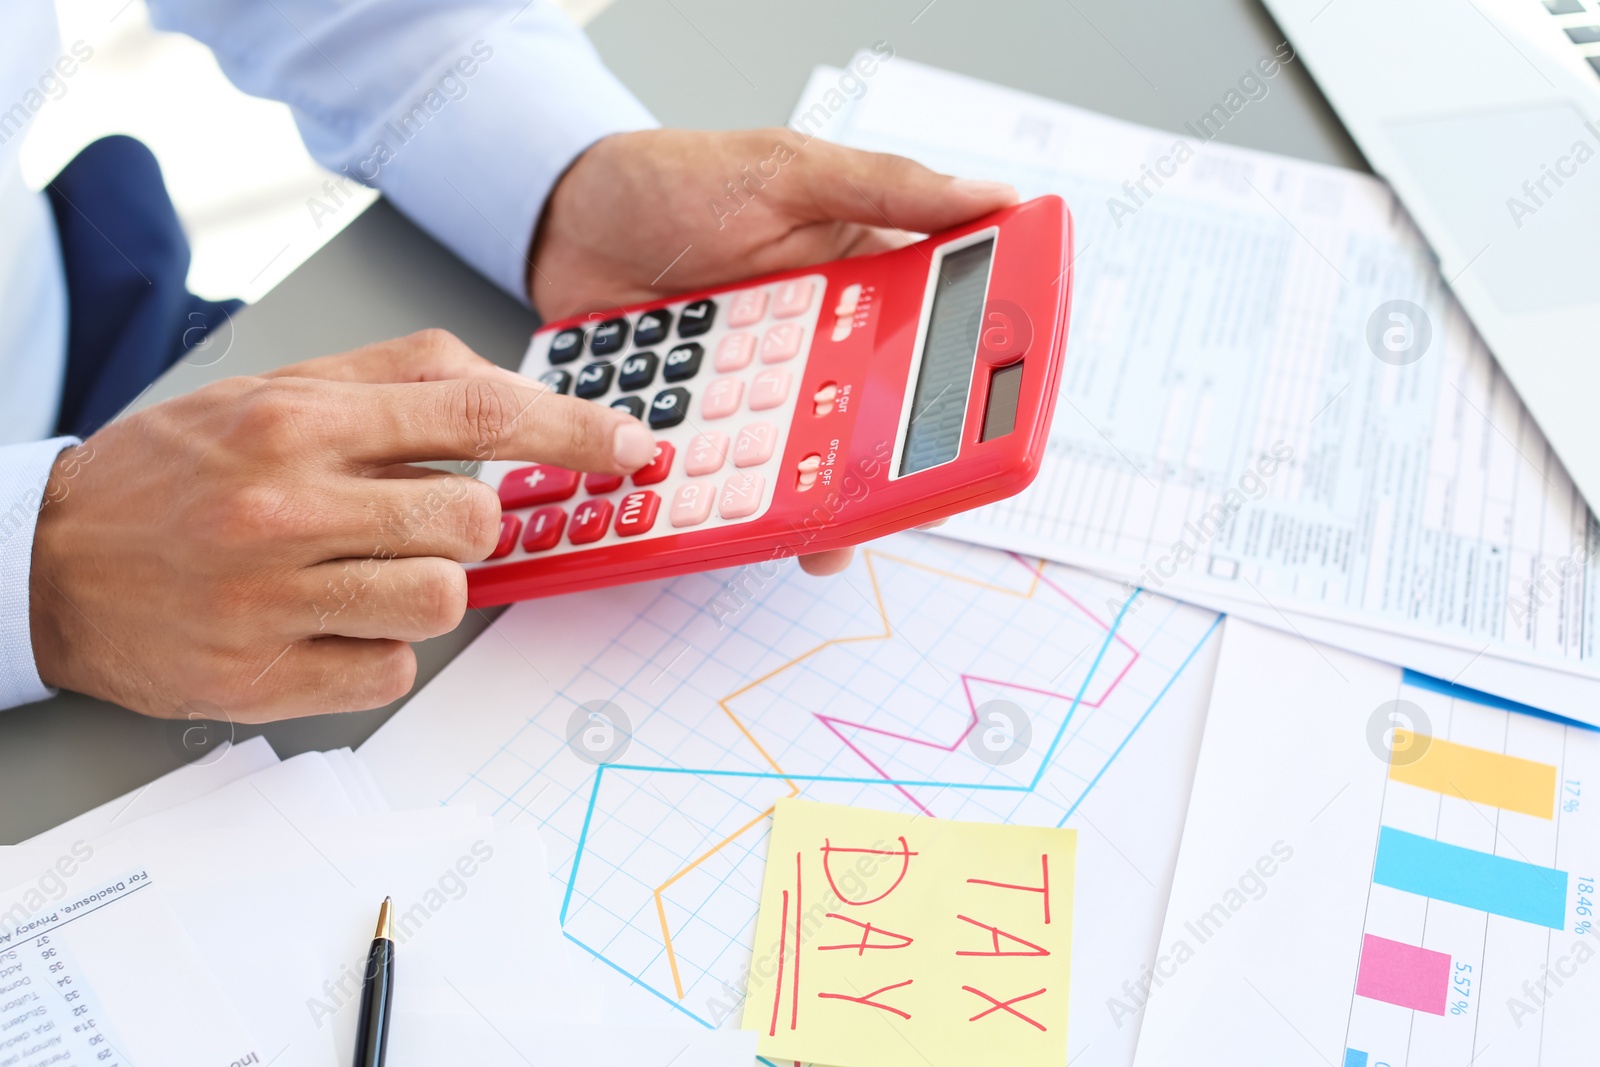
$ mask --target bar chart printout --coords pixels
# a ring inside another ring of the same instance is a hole
[[[1164,949],[1192,934],[1184,921],[1213,907],[1219,885],[1268,843],[1279,839],[1294,850],[1281,875],[1217,934],[1150,1000],[1140,1037],[1135,1067],[1163,1067],[1195,1048],[1228,1045],[1238,1063],[1341,1064],[1345,1067],[1545,1067],[1600,1063],[1594,1020],[1600,997],[1600,952],[1593,926],[1600,852],[1600,731],[1554,718],[1535,709],[1229,618],[1162,940]]]
[[[1584,778],[1568,736],[1576,732],[1593,752],[1592,733],[1510,710],[1503,701],[1408,673],[1403,678],[1398,720],[1422,720],[1394,730],[1390,748],[1345,1059],[1346,1064],[1440,1063],[1439,1054],[1475,1063],[1514,1036],[1538,1033],[1551,1022],[1563,986],[1594,951],[1588,922],[1594,899],[1593,877],[1563,869],[1561,862],[1577,853],[1561,846],[1593,835],[1561,836],[1563,818],[1575,823],[1584,810]]]

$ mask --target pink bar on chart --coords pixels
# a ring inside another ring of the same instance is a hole
[[[1364,938],[1356,989],[1358,995],[1402,1007],[1439,1015],[1445,1015],[1449,981],[1451,957],[1446,954],[1368,934]]]

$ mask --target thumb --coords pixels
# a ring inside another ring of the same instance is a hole
[[[797,150],[798,182],[784,185],[789,213],[806,222],[842,221],[923,233],[935,233],[1018,202],[1017,190],[1005,183],[957,178],[935,172],[905,157],[857,150],[814,139]]]

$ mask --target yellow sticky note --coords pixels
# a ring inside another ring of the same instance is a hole
[[[769,1059],[833,1064],[837,1067],[965,1067],[975,1063],[1065,1063],[1076,831],[973,823],[785,799],[777,801],[756,934],[743,1026],[759,1033],[758,1051]]]

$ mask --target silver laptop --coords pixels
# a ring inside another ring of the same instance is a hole
[[[1374,169],[1391,183],[1439,257],[1441,270],[1591,507],[1600,506],[1600,0],[1264,0]]]

